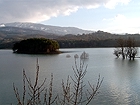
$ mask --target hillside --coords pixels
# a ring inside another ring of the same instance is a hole
[[[140,47],[140,35],[138,34],[127,34],[125,35],[113,34],[106,32],[100,31],[99,31],[92,33],[88,34],[76,35],[67,35],[60,37],[59,37],[56,39],[59,43],[61,48],[87,48],[102,47],[116,47],[117,43],[116,45],[117,39],[121,38],[124,39],[131,38],[135,40],[136,44],[136,46]]]
[[[19,27],[7,26],[1,24],[0,31],[0,49],[9,48],[11,49],[13,46],[13,45],[15,42],[30,38],[44,38],[53,39],[57,40],[60,46],[60,48],[84,48],[101,47],[115,47],[116,45],[116,39],[120,38],[125,39],[127,39],[129,37],[134,38],[137,44],[137,46],[140,46],[140,35],[138,34],[127,34],[123,35],[113,34],[106,32],[100,31],[89,33],[76,34],[71,34],[61,35],[47,32],[40,30],[36,30],[32,28],[23,28]]]
[[[81,34],[85,33],[85,34],[93,32],[94,31],[90,31],[81,29],[74,27],[66,27],[54,26],[41,24],[31,23],[24,22],[26,23],[17,22],[13,22],[15,23],[1,23],[0,26],[3,27],[14,27],[23,28],[37,30],[45,32],[54,34],[59,35],[74,34],[74,35]]]

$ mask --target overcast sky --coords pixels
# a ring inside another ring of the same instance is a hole
[[[94,31],[101,30],[114,33],[140,33],[140,0],[0,0],[0,23],[17,22],[27,22],[42,23],[48,25],[72,27],[76,27],[88,30],[92,30]]]

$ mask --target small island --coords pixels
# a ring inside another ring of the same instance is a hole
[[[49,39],[43,38],[32,38],[24,40],[23,40],[14,44],[13,48],[13,52],[16,53],[31,54],[58,54],[60,53],[59,49],[59,45],[57,41]]]

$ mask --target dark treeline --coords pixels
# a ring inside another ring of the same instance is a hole
[[[60,52],[56,49],[59,49],[59,43],[58,45],[57,41],[43,38],[31,38],[29,39],[20,41],[20,42],[15,43],[13,47],[13,51],[16,53],[21,53],[36,54],[40,54],[44,53],[47,54],[58,53]]]
[[[58,42],[60,46],[60,48],[87,48],[102,47],[117,47],[117,40],[121,38],[122,39],[126,40],[126,39],[130,38],[134,39],[137,46],[139,47],[140,45],[140,35],[138,34],[127,34],[123,35],[113,34],[101,31],[99,31],[92,33],[88,34],[76,35],[67,35],[60,37],[56,39]]]
[[[112,47],[116,46],[116,41],[114,40],[99,40],[101,41],[93,40],[88,41],[82,40],[58,40],[58,41],[60,48],[87,48],[102,47]]]
[[[101,31],[97,31],[97,32],[87,34],[83,34],[73,35],[71,34],[63,36],[58,36],[49,34],[47,35],[38,34],[24,35],[19,34],[13,35],[8,35],[0,33],[0,49],[11,49],[16,42],[19,41],[24,40],[30,38],[43,38],[52,39],[56,40],[59,44],[60,48],[86,48],[103,47],[117,47],[117,39],[119,39],[120,38],[125,40],[126,39],[131,38],[135,39],[135,42],[138,47],[140,46],[140,35],[138,34],[124,34],[126,35],[113,34]]]

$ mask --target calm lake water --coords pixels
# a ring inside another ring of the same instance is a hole
[[[11,104],[15,105],[16,101],[16,100],[13,89],[13,83],[19,88],[19,92],[22,92],[22,73],[23,69],[26,70],[27,76],[33,78],[34,80],[36,69],[36,62],[37,58],[39,59],[40,71],[40,81],[41,81],[45,78],[47,78],[47,80],[50,80],[50,76],[52,72],[54,76],[53,87],[54,85],[54,92],[59,92],[61,89],[61,83],[62,79],[66,80],[67,76],[69,75],[73,76],[73,73],[72,66],[74,66],[74,57],[72,57],[76,54],[80,55],[84,51],[88,53],[90,58],[85,61],[85,63],[89,65],[88,66],[86,75],[84,79],[86,81],[90,81],[91,84],[96,84],[97,79],[99,74],[104,78],[103,82],[100,89],[99,88],[99,93],[94,99],[91,103],[90,105],[140,105],[140,59],[138,58],[133,61],[119,59],[115,59],[115,57],[113,53],[114,48],[89,48],[85,49],[60,49],[63,51],[69,51],[66,53],[64,53],[56,55],[36,55],[20,54],[16,54],[12,53],[12,50],[0,50],[0,105],[9,105]],[[70,58],[66,58],[67,53],[71,56]]]

